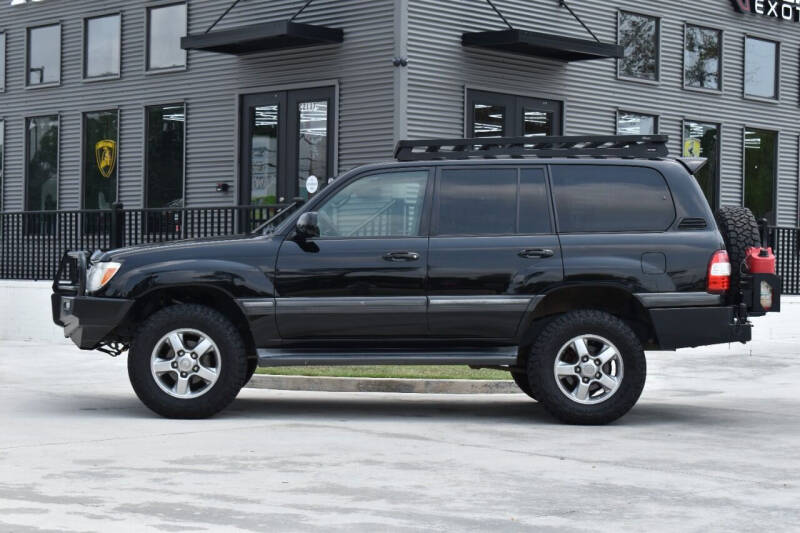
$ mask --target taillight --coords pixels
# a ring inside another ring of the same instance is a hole
[[[722,293],[726,292],[730,289],[731,265],[727,251],[723,250],[715,252],[709,264],[708,271],[707,291],[713,293]]]

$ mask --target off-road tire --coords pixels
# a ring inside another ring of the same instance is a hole
[[[258,358],[249,358],[247,362],[247,369],[244,384],[246,385],[252,378],[255,372],[258,367]]]
[[[243,341],[236,327],[224,316],[215,310],[201,305],[181,304],[165,308],[155,313],[139,327],[133,339],[128,360],[128,373],[133,389],[142,402],[154,412],[168,418],[195,419],[211,417],[231,404],[245,383],[248,362]],[[206,333],[217,345],[221,362],[219,376],[210,390],[201,396],[190,399],[176,398],[165,393],[157,384],[151,372],[150,362],[153,349],[160,339],[169,332],[181,328],[192,328]]]
[[[537,394],[538,400],[551,415],[565,423],[587,425],[602,425],[616,420],[628,412],[637,402],[643,390],[646,376],[646,361],[642,344],[632,329],[622,320],[608,313],[596,310],[580,310],[567,313],[552,320],[545,326],[534,343],[528,361],[528,373],[530,382]],[[568,398],[560,389],[554,374],[554,364],[559,351],[571,338],[586,334],[596,335],[607,339],[615,345],[622,359],[624,371],[620,387],[611,397],[601,403],[590,405],[581,404]]]
[[[746,257],[747,249],[751,247],[761,247],[761,241],[759,227],[755,218],[750,209],[743,207],[726,207],[719,208],[715,215],[718,228],[724,240],[732,268],[731,281],[731,290],[738,290],[741,278],[741,273]]]
[[[537,392],[532,388],[526,371],[522,371],[514,372],[510,372],[512,378],[517,385],[521,390],[524,393],[530,397],[538,401]]]

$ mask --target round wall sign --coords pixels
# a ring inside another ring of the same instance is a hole
[[[315,175],[310,175],[306,180],[306,188],[309,194],[313,194],[318,191],[319,184],[318,179]]]

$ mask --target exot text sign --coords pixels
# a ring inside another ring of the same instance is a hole
[[[763,16],[781,19],[789,21],[800,22],[800,0],[731,0],[735,8],[739,11],[745,13],[750,13]]]

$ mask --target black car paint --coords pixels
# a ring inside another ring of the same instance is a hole
[[[724,245],[697,184],[679,163],[662,159],[638,163],[661,172],[668,184],[675,202],[675,219],[669,231],[655,233],[569,234],[488,238],[495,242],[488,246],[471,237],[428,236],[426,224],[424,237],[401,239],[371,239],[335,240],[301,238],[294,230],[297,218],[304,212],[314,211],[325,199],[353,180],[376,171],[417,168],[441,169],[453,165],[482,165],[487,161],[439,161],[427,163],[388,163],[361,167],[342,176],[268,234],[143,246],[106,252],[98,260],[122,262],[121,271],[95,297],[137,301],[153,291],[197,287],[214,288],[234,300],[276,299],[275,312],[245,312],[257,346],[274,345],[290,346],[319,342],[410,344],[429,342],[516,344],[524,330],[524,320],[543,296],[562,286],[613,287],[631,293],[704,291],[709,257]],[[454,309],[424,313],[423,297],[479,295],[532,295],[529,306],[509,306],[509,311],[487,315],[486,310]],[[312,304],[289,306],[289,298],[370,298],[405,297],[409,305],[404,311],[389,307],[364,308],[340,306],[320,309]],[[384,262],[383,254],[394,251],[414,251],[421,257],[413,264]],[[678,231],[679,220],[690,217],[704,218],[709,226],[701,231]],[[618,160],[552,160],[543,164],[596,165],[632,164]],[[552,257],[521,258],[516,254],[527,249],[553,250]],[[490,164],[523,166],[516,160],[497,160]],[[659,267],[659,254],[664,256],[663,269]]]

